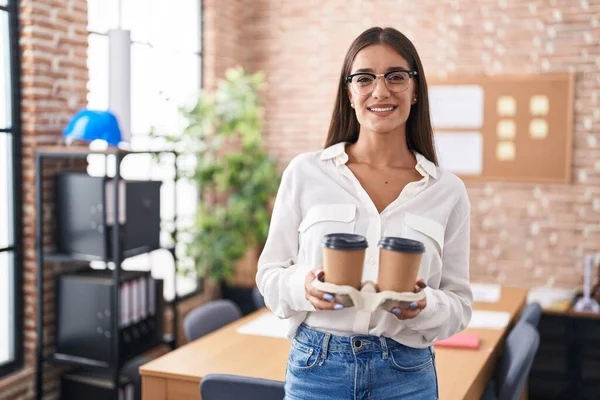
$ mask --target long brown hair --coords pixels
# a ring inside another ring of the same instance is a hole
[[[411,41],[400,32],[392,28],[373,27],[365,31],[357,37],[351,45],[345,57],[339,80],[339,86],[325,147],[341,142],[348,142],[355,143],[358,139],[360,127],[354,111],[351,107],[348,95],[348,88],[346,78],[350,73],[352,64],[356,55],[362,48],[374,44],[387,44],[396,50],[401,56],[407,60],[412,70],[417,70],[416,83],[416,91],[417,103],[412,106],[406,125],[406,136],[408,148],[413,151],[417,151],[433,163],[438,164],[433,141],[433,131],[430,119],[427,85],[422,64],[415,47]]]

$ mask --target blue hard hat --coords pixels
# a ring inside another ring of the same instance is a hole
[[[117,119],[114,114],[108,111],[100,111],[84,109],[76,114],[71,120],[63,132],[63,136],[68,139],[78,139],[88,141],[92,141],[98,139],[105,140],[109,145],[116,146],[121,142],[121,131]]]

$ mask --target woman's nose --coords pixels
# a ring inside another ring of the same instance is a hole
[[[372,96],[377,99],[383,99],[389,97],[391,93],[387,87],[384,77],[379,76],[376,80],[374,90],[373,88]]]

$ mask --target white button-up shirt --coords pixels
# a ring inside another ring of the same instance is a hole
[[[267,241],[259,260],[256,282],[268,308],[276,315],[290,320],[288,337],[292,338],[298,326],[303,322],[312,328],[340,335],[364,334],[388,337],[408,346],[422,348],[463,330],[470,320],[472,311],[472,294],[469,283],[470,220],[470,204],[465,186],[458,177],[439,168],[420,154],[416,153],[416,170],[423,176],[421,180],[409,183],[397,198],[380,213],[353,173],[346,165],[348,157],[345,151],[346,143],[339,143],[321,151],[302,154],[293,159],[283,173],[273,212]],[[426,289],[427,306],[416,318],[400,321],[392,313],[378,310],[374,312],[358,311],[353,307],[340,310],[316,310],[305,297],[305,278],[309,271],[322,264],[322,238],[328,233],[353,233],[365,236],[368,242],[362,280],[377,282],[379,259],[378,241],[385,236],[404,237],[419,240],[425,244],[426,250],[422,258],[419,275],[428,285]]]

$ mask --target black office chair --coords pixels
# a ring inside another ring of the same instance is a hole
[[[187,341],[192,341],[199,338],[236,320],[242,317],[242,313],[238,306],[232,300],[220,299],[208,303],[198,307],[188,313],[184,319],[184,330]]]
[[[481,400],[519,400],[532,366],[534,358],[537,352],[539,345],[539,334],[536,328],[527,323],[519,322],[514,327],[509,334],[504,347],[503,352],[496,369],[495,377],[487,386],[484,394]]]
[[[534,302],[528,304],[524,309],[519,319],[519,323],[521,322],[525,322],[530,324],[537,329],[541,318],[542,310],[540,303]]]
[[[252,297],[254,305],[257,309],[259,309],[265,307],[265,304],[263,296],[257,287],[254,287],[252,293]]]
[[[129,379],[131,383],[134,387],[134,396],[132,400],[141,400],[141,390],[142,392],[141,376],[139,372],[139,368],[143,365],[152,360],[153,359],[143,354],[132,359],[125,363],[121,370],[121,374]]]
[[[224,374],[208,374],[202,380],[200,384],[200,393],[203,400],[281,400],[285,397],[284,386],[284,382],[256,378],[246,377]]]

